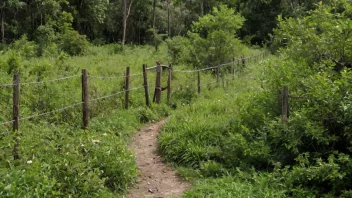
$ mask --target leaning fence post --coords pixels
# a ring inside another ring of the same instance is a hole
[[[197,74],[197,81],[198,91],[198,95],[201,91],[201,87],[200,76],[200,71],[198,71]]]
[[[128,109],[129,107],[129,92],[130,76],[130,67],[126,67],[125,82],[125,109]]]
[[[17,73],[15,73],[13,79],[13,131],[16,133],[19,129],[19,108],[20,90],[20,75]],[[20,159],[18,151],[19,147],[19,139],[18,135],[15,135],[15,144],[13,150],[13,154],[14,160]]]
[[[147,67],[144,63],[143,65],[143,69],[144,85],[145,93],[146,105],[149,106],[150,106],[149,93],[148,86],[147,71],[146,67]]]
[[[156,91],[155,89],[156,97],[156,103],[159,104],[161,103],[161,90],[162,92],[161,83],[161,76],[162,68],[160,64],[161,63],[157,63],[156,72],[157,72],[156,79],[156,89],[155,87]]]
[[[287,124],[289,113],[289,91],[288,86],[284,86],[282,94],[282,122],[283,124]]]
[[[167,103],[169,103],[171,98],[171,91],[172,75],[172,64],[169,64],[168,73],[167,92]]]
[[[85,129],[88,127],[89,119],[89,102],[88,85],[88,73],[86,69],[82,69],[82,103],[83,121],[83,129]]]

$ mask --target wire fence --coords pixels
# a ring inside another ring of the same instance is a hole
[[[95,84],[91,84],[92,87],[87,87],[88,90],[92,90],[94,91],[87,94],[93,96],[93,99],[82,100],[82,102],[73,102],[72,104],[48,111],[22,117],[20,117],[18,112],[13,112],[13,119],[8,121],[1,122],[0,126],[11,124],[20,121],[41,117],[60,112],[82,105],[84,110],[84,105],[88,104],[88,102],[95,102],[114,97],[120,95],[125,94],[125,100],[128,100],[128,92],[142,89],[146,89],[146,85],[141,86],[141,82],[140,77],[144,77],[144,73],[128,74],[124,74],[119,76],[108,76],[86,75],[87,79],[110,80],[109,86],[105,81],[101,85],[111,87],[111,90],[107,90],[105,94],[101,94]],[[159,65],[146,68],[146,71],[149,71],[148,74],[147,84],[150,91],[153,91],[152,87],[155,87],[155,91],[158,89],[167,89],[162,87],[157,88],[157,72],[150,72],[153,70],[157,70],[158,67],[167,68],[172,72],[173,78],[177,80],[173,85],[173,89],[177,90],[183,87],[189,86],[196,87],[193,83],[199,87],[208,86],[214,84],[219,83],[219,69],[224,67],[231,66],[233,67],[239,64],[245,64],[245,61],[253,58],[264,57],[263,53],[248,57],[234,58],[232,61],[215,66],[192,70],[174,70],[170,67],[165,65]],[[83,71],[82,74],[61,77],[59,78],[34,82],[23,82],[15,81],[11,84],[0,84],[0,88],[7,87],[13,87],[14,89],[22,85],[42,85],[48,83],[52,83],[82,77],[82,87],[83,85]],[[211,75],[204,79],[209,81],[200,83],[199,74],[201,72],[208,71],[209,70],[217,71],[217,80],[213,81]],[[112,91],[122,84],[124,84],[122,91]],[[167,86],[171,86],[171,79],[168,79]],[[72,97],[68,101],[74,101],[76,97]],[[231,76],[226,78],[226,80],[234,79]],[[198,73],[198,83],[193,79],[197,78]],[[181,72],[183,75],[174,75]],[[115,78],[118,82],[112,82]],[[119,84],[115,86],[111,86],[111,84]],[[130,88],[126,89],[127,83]],[[82,97],[84,97],[84,93],[82,93]],[[232,69],[235,73],[235,68]],[[162,84],[166,84],[164,81]],[[67,93],[70,95],[73,93]],[[163,75],[165,78],[166,74]]]

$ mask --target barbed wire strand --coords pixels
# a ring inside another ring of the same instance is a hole
[[[189,73],[201,71],[204,71],[217,68],[220,67],[228,66],[228,65],[236,63],[233,61],[226,63],[218,65],[218,66],[209,67],[201,69],[195,70],[173,70],[173,72],[185,73]],[[245,60],[264,54],[262,53],[260,54],[259,54],[245,58],[234,58],[234,60]]]
[[[113,94],[108,95],[93,99],[89,100],[89,102],[92,102],[108,98],[121,94],[127,91],[131,91],[143,88],[145,87],[143,86],[135,88],[134,88],[127,90],[120,91]]]
[[[210,84],[215,84],[215,83],[218,83],[217,81],[211,82],[210,83],[206,83],[206,84],[201,84],[200,87],[203,87],[203,86],[210,85]],[[219,83],[220,83],[220,82]]]
[[[4,125],[15,122],[15,120],[10,120],[12,121],[8,121],[0,123],[0,126]]]
[[[158,66],[154,66],[152,67],[146,68],[146,70],[150,70],[158,68],[156,67]]]
[[[124,78],[129,77],[124,75],[125,76],[96,76],[88,75],[89,78],[105,79],[111,79]],[[139,76],[143,75],[143,73],[139,73],[137,74],[132,74],[128,76],[130,77]]]
[[[18,84],[1,84],[0,87],[11,87],[16,85]]]
[[[21,85],[27,85],[38,84],[42,84],[51,82],[55,82],[69,79],[77,77],[79,77],[82,75],[80,74],[78,75],[68,76],[60,78],[50,80],[35,82],[28,82],[18,83]]]
[[[80,103],[71,104],[73,105],[68,106],[58,109],[48,112],[38,114],[29,116],[27,117],[22,118],[18,119],[21,121],[22,120],[27,120],[32,118],[39,117],[54,113],[66,110],[67,109],[72,108],[79,105],[83,104],[83,102],[78,102]]]

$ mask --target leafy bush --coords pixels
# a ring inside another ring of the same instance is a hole
[[[190,53],[192,64],[197,67],[203,67],[211,65],[217,65],[225,62],[230,60],[237,55],[243,48],[239,39],[236,38],[236,31],[241,28],[245,19],[237,13],[232,9],[222,4],[219,8],[214,8],[211,14],[208,14],[200,18],[198,22],[193,23],[192,30],[188,32],[190,43]]]
[[[80,55],[86,52],[88,48],[89,44],[90,43],[86,40],[86,36],[82,35],[81,36],[78,32],[71,30],[69,31],[68,31],[59,36],[59,48],[65,52],[70,55]]]
[[[14,50],[22,56],[26,58],[29,58],[36,57],[37,53],[38,47],[35,43],[34,41],[28,41],[28,39],[26,35],[23,35],[20,39],[15,41],[15,42],[10,45],[10,49]]]

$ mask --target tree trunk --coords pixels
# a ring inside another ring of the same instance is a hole
[[[126,31],[127,19],[126,21],[127,17],[127,3],[126,1],[128,0],[123,0],[123,31],[122,44],[122,48],[124,48],[125,42]]]
[[[172,0],[167,0],[167,4],[168,16],[168,36],[169,40],[171,38],[171,34],[170,19],[170,1]]]
[[[204,0],[201,0],[200,3],[200,17],[203,17],[204,13]]]
[[[153,0],[153,20],[152,18],[153,22],[152,26],[153,30],[153,36],[155,48],[156,52],[158,49],[158,47],[156,37],[155,22],[155,20],[156,16],[155,18],[156,4],[156,0]]]
[[[4,17],[4,10],[1,10],[1,32],[2,38],[1,36],[2,40],[2,43],[5,44],[5,32]]]
[[[126,37],[127,21],[130,14],[131,7],[133,2],[133,0],[130,0],[128,10],[127,7],[127,0],[123,0],[123,33],[122,44],[122,48],[124,48]]]

